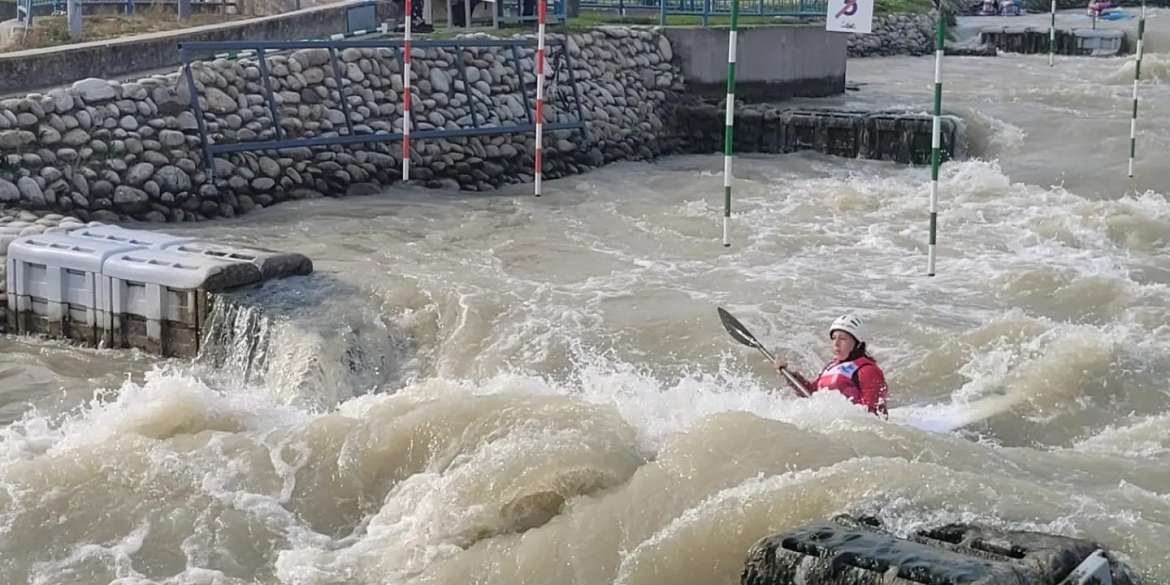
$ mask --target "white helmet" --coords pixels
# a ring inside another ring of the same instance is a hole
[[[829,329],[829,336],[832,337],[833,331],[840,330],[850,334],[860,343],[866,342],[868,338],[868,332],[862,320],[858,316],[847,314],[839,317],[832,323]]]

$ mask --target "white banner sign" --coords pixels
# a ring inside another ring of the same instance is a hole
[[[841,32],[863,34],[868,34],[872,32],[872,27],[874,4],[874,0],[827,0],[827,13],[826,30],[834,32]]]

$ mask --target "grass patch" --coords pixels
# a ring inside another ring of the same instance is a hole
[[[615,12],[583,11],[579,17],[569,18],[564,26],[550,21],[547,31],[565,34],[584,33],[602,26],[625,25],[659,26],[659,16],[657,10],[645,9],[629,10],[635,13],[622,16]],[[798,17],[741,15],[738,22],[740,26],[790,24],[803,24],[817,21],[819,17]],[[667,26],[702,26],[701,15],[667,15]],[[435,23],[435,31],[425,36],[437,39],[450,39],[467,32],[478,32],[483,29],[471,31],[459,29],[447,30],[444,23]],[[497,32],[501,35],[509,35],[522,32],[534,32],[536,28],[534,24],[501,24]],[[730,26],[730,17],[723,15],[709,15],[709,26]]]
[[[926,13],[933,9],[933,2],[930,0],[877,0],[875,7],[875,14],[916,13]]]
[[[217,13],[194,13],[187,21],[180,21],[176,13],[168,7],[153,5],[137,9],[129,15],[119,12],[85,14],[82,18],[82,39],[70,39],[67,21],[65,15],[36,17],[34,27],[20,40],[0,50],[1,53],[73,44],[80,42],[111,39],[140,34],[175,30],[242,19],[247,17]]]

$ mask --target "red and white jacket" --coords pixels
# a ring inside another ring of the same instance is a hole
[[[882,370],[873,360],[866,356],[850,361],[831,360],[812,383],[798,374],[796,376],[810,395],[821,390],[831,390],[839,392],[856,404],[864,405],[871,413],[888,416],[886,404],[888,397],[888,388]]]

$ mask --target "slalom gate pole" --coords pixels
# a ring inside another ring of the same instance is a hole
[[[403,60],[403,111],[403,129],[402,181],[409,181],[410,149],[410,132],[412,124],[411,107],[412,103],[411,92],[411,51],[412,29],[412,0],[405,0],[404,10],[405,14]],[[345,99],[343,94],[340,99]]]
[[[1134,163],[1136,148],[1136,131],[1138,108],[1138,86],[1140,78],[1140,70],[1143,53],[1143,40],[1145,24],[1146,5],[1143,0],[1139,24],[1136,51],[1135,74],[1133,88],[1133,95],[1130,134],[1130,143],[1128,169],[1128,176],[1132,178],[1134,175]]]
[[[723,247],[730,247],[730,241],[729,237],[730,229],[732,178],[733,136],[735,93],[735,82],[738,20],[739,14],[739,0],[732,0],[731,9],[728,56],[726,112],[725,118],[724,191]]]
[[[545,48],[546,8],[547,0],[537,0],[538,6],[538,45],[536,55],[536,70],[537,84],[535,110],[535,143],[534,170],[535,196],[540,197],[542,193],[543,156],[543,113],[545,70]]]
[[[935,0],[938,11],[936,34],[934,103],[932,125],[932,161],[929,206],[930,219],[928,249],[928,276],[934,277],[935,273],[937,230],[938,178],[941,155],[941,114],[942,92],[942,62],[944,54],[945,40],[946,13],[942,0]]]

